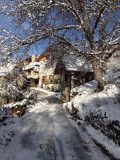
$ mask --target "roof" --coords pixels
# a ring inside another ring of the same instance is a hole
[[[51,46],[49,46],[42,54],[38,56],[37,61],[38,62],[44,57],[45,57],[50,54],[52,50],[51,51]]]
[[[39,62],[30,62],[29,64],[25,66],[24,70],[30,70],[31,69],[39,71]]]
[[[41,61],[40,61],[39,65],[40,63],[40,74],[45,74],[49,73],[50,74],[54,73],[55,74],[61,74],[61,72],[64,66],[66,70],[69,71],[75,71],[73,72],[79,71],[83,72],[87,71],[91,71],[92,70],[91,67],[90,63],[87,62],[86,59],[80,56],[77,56],[73,53],[69,54],[71,55],[64,55],[61,61],[59,58],[59,60],[54,62],[54,63],[50,65],[49,66],[50,62],[49,60]]]
[[[38,57],[36,61],[38,62],[44,57],[45,57],[51,53],[47,52],[48,53],[45,52],[39,56]]]
[[[24,59],[23,60],[22,62],[27,61],[31,58],[32,58],[32,55],[35,55],[38,59],[39,55],[35,54],[32,53],[31,55]]]
[[[69,71],[82,71],[91,70],[91,66],[90,65],[86,60],[86,59],[80,56],[77,56],[73,53],[69,54],[71,55],[64,55],[62,60],[64,65],[65,65],[66,70]]]

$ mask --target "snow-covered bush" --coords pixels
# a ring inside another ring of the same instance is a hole
[[[118,106],[120,106],[120,93],[119,88],[115,87],[117,86],[113,84],[109,84],[105,86],[104,90],[98,93],[93,92],[95,88],[96,84],[92,82],[95,82],[93,81],[80,86],[80,87],[73,89],[79,93],[73,98],[71,102],[64,104],[65,106],[71,114],[73,108],[72,106],[78,110],[77,115],[78,117],[84,121],[86,116],[90,114],[92,112],[103,112],[103,116],[105,112],[109,112],[108,113],[111,117],[111,114],[117,114],[116,117],[114,115],[115,121],[118,116],[117,111],[120,112],[120,107],[115,108],[114,105],[115,107],[118,103]]]
[[[22,67],[20,63],[15,63],[11,65],[10,64],[4,65],[0,68],[1,69],[0,74],[1,79],[0,84],[0,96],[1,102],[0,100],[0,105],[4,105],[6,103],[12,102],[16,101],[21,100],[24,98],[22,91],[22,90],[27,88],[27,80],[25,75],[22,69]]]
[[[86,127],[86,125],[94,127],[95,129],[100,131],[101,132],[110,139],[114,141],[116,144],[120,146],[120,121],[120,91],[118,87],[117,88],[115,84],[109,84],[104,87],[104,90],[98,93],[93,92],[95,85],[95,84],[90,82],[76,88],[72,90],[78,92],[78,95],[73,98],[71,102],[64,104],[67,109],[75,120],[78,120],[78,122],[83,123]]]
[[[24,96],[21,91],[20,91],[14,86],[10,84],[2,84],[4,85],[0,86],[0,99],[1,97],[0,105],[4,105],[6,103],[12,102],[16,101],[21,100],[25,97]]]

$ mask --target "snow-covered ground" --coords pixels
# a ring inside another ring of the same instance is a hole
[[[52,96],[56,97],[60,99],[61,95],[61,92],[55,92],[41,88],[36,88],[32,87],[31,90],[36,91],[44,92],[45,93],[51,96]]]
[[[43,97],[39,95],[34,105],[29,105],[28,107],[29,109],[25,115],[21,118],[16,117],[12,118],[10,117],[5,120],[3,125],[0,126],[0,160],[38,160],[36,159],[43,160],[109,160],[109,159],[93,141],[86,131],[83,130],[81,126],[80,127],[73,121],[69,119],[69,117],[63,108],[60,100],[55,97],[59,95],[57,95],[53,92],[46,91],[49,94]],[[6,106],[3,112],[7,117]],[[41,92],[45,91],[42,88]]]
[[[94,89],[96,88],[97,84],[95,81],[91,81],[91,82],[84,84],[79,87],[73,89],[73,92],[78,92],[77,96],[74,97],[71,102],[67,103],[69,109],[73,109],[71,107],[73,102],[74,106],[74,107],[78,109],[81,117],[82,118],[84,119],[86,115],[92,111],[96,110],[97,111],[101,111],[103,114],[103,116],[106,111],[107,113],[112,120],[120,120],[120,106],[118,102],[119,97],[120,95],[120,91],[116,86],[111,84],[107,85],[103,91],[98,93],[93,93]]]
[[[100,115],[102,117],[107,117],[105,120],[109,122],[116,121],[120,124],[120,89],[113,84],[106,85],[105,88],[102,92],[96,93],[93,92],[96,87],[97,83],[95,81],[91,81],[91,82],[85,84],[73,89],[72,92],[79,93],[71,100],[73,101],[64,104],[64,107],[67,107],[70,112],[72,111],[73,107],[73,106],[78,110],[77,115],[82,120],[79,122],[84,123],[85,121],[85,119],[88,115],[89,117],[91,113],[97,116],[98,115]],[[90,135],[97,141],[101,144],[107,149],[109,150],[109,152],[117,158],[120,159],[120,146],[116,145],[112,140],[110,140],[101,133],[100,130],[97,130],[90,125],[86,125],[84,124]]]

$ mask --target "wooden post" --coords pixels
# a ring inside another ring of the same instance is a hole
[[[66,89],[66,102],[69,102],[70,100],[70,91],[67,87]]]
[[[74,72],[71,72],[71,89],[75,88],[74,87]]]

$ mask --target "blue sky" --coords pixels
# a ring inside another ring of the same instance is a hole
[[[10,20],[11,19],[6,16],[1,14],[0,15],[0,24],[3,28],[8,29],[11,31],[14,31],[15,30],[14,26]],[[42,54],[47,46],[48,45],[42,44],[44,45],[40,45],[38,46],[38,50],[36,50],[36,47],[31,47],[31,50],[28,51],[28,54],[31,55],[32,53],[36,54],[40,54],[38,55]],[[27,25],[26,27],[24,23],[24,27],[27,28]]]

